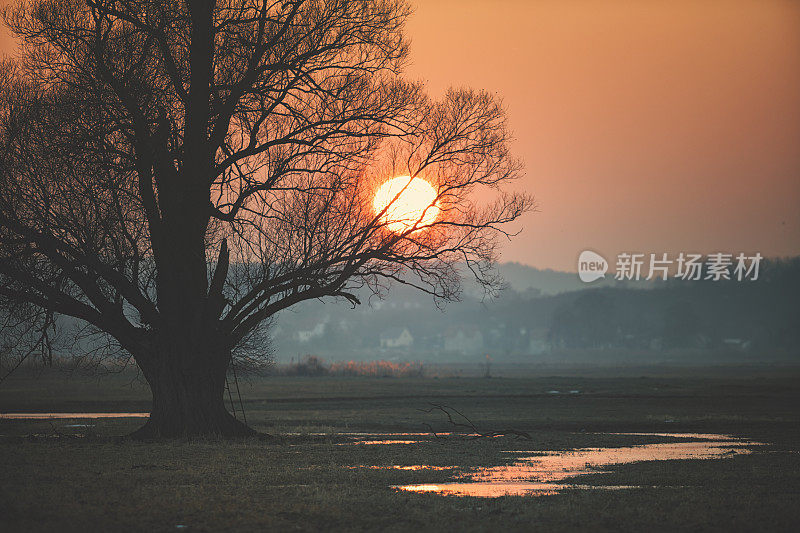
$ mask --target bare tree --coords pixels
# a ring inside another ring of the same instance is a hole
[[[363,286],[380,293],[392,282],[409,283],[441,300],[457,298],[462,269],[492,289],[496,237],[508,234],[501,228],[531,207],[530,196],[505,192],[504,185],[519,176],[520,165],[509,153],[509,136],[501,103],[488,93],[452,89],[440,100],[429,99],[422,85],[402,77],[409,48],[402,29],[410,9],[400,0],[193,1],[189,0],[35,0],[5,10],[5,22],[23,43],[21,58],[4,61],[0,74],[0,296],[6,301],[75,317],[110,335],[137,363],[153,391],[152,414],[138,436],[202,434],[240,435],[252,432],[224,410],[224,377],[233,351],[274,314],[308,298],[337,297],[359,304],[355,291]],[[427,180],[437,192],[427,209],[438,209],[435,219],[423,215],[391,230],[390,206],[377,213],[372,204],[376,188],[395,175]]]

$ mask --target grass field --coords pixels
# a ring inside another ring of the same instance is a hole
[[[800,388],[797,374],[783,377],[669,378],[608,378],[552,377],[465,379],[260,378],[242,386],[248,423],[274,438],[239,442],[179,441],[148,444],[108,438],[133,430],[142,419],[27,421],[0,419],[0,531],[62,530],[243,530],[386,530],[393,531],[612,530],[645,531],[704,530],[797,530],[800,522]],[[635,485],[647,488],[614,491],[570,490],[552,496],[479,498],[398,492],[393,485],[445,482],[465,471],[509,462],[508,450],[563,450],[591,447],[613,447],[675,440],[668,437],[608,434],[616,432],[722,433],[769,444],[751,454],[716,460],[644,462],[615,466],[612,470],[571,480],[583,484]],[[21,374],[0,385],[0,412],[147,412],[148,391],[125,375],[94,379],[45,374],[37,377]],[[449,405],[470,416],[479,428],[487,430],[511,427],[531,433],[532,442],[508,437],[474,440],[421,436],[416,444],[353,445],[354,433],[425,432],[424,422],[437,430],[450,430],[441,414],[421,412],[431,402]],[[399,470],[364,466],[450,466],[456,469]]]

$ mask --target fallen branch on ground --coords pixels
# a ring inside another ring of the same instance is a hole
[[[449,406],[433,403],[429,403],[432,407],[428,409],[417,409],[422,412],[429,413],[436,411],[440,411],[445,414],[449,423],[456,428],[464,428],[469,430],[473,433],[464,436],[472,439],[485,438],[490,438],[504,436],[514,436],[518,438],[523,438],[527,440],[532,440],[532,437],[526,432],[511,428],[502,430],[485,432],[478,429],[474,423],[465,415],[456,409]],[[429,424],[423,423],[435,438],[444,438],[435,432]],[[453,416],[454,414],[464,420],[464,422],[457,422]]]

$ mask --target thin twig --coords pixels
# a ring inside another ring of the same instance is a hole
[[[532,440],[531,434],[512,428],[486,432],[479,430],[477,426],[465,415],[453,407],[429,402],[432,407],[427,409],[417,409],[422,412],[429,413],[436,411],[440,411],[445,414],[449,423],[453,426],[459,428],[465,428],[471,430],[472,434],[467,436],[472,439],[485,438],[489,438],[512,435],[518,438],[522,438],[528,440]],[[429,424],[423,423],[436,438],[442,438],[434,432]],[[458,422],[453,418],[453,413],[467,422]]]

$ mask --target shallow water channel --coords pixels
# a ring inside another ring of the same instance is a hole
[[[50,412],[46,413],[0,413],[0,419],[23,420],[49,420],[90,419],[109,418],[113,419],[120,418],[145,418],[149,417],[149,413],[134,412],[126,413],[121,413],[117,412],[111,413],[104,412],[100,413],[57,413]]]
[[[686,441],[610,448],[587,448],[565,451],[503,451],[517,458],[509,465],[478,469],[458,475],[455,482],[395,486],[398,490],[414,492],[430,492],[445,495],[484,497],[497,497],[505,495],[540,496],[556,494],[566,490],[613,490],[642,488],[637,486],[597,485],[583,485],[565,481],[575,476],[608,472],[608,468],[617,465],[645,461],[690,460],[718,460],[751,453],[760,443],[743,440],[724,435],[704,434],[663,434],[641,433],[637,435],[647,435],[682,438]],[[423,470],[430,467],[418,465],[386,468]]]
[[[614,490],[643,488],[638,486],[598,485],[586,485],[567,482],[571,477],[608,472],[615,465],[647,461],[692,460],[719,460],[751,453],[764,444],[719,434],[681,433],[610,433],[617,435],[645,435],[684,439],[678,442],[659,443],[609,448],[586,448],[563,451],[525,451],[517,450],[500,452],[515,458],[509,465],[481,468],[456,474],[453,482],[394,486],[400,491],[437,493],[443,495],[485,497],[497,497],[505,495],[539,496],[556,494],[566,490]],[[341,433],[355,440],[337,445],[414,445],[423,437],[429,437],[430,433]],[[150,413],[0,413],[0,419],[33,420],[64,420],[110,418],[146,418]],[[457,466],[404,465],[360,465],[354,468],[405,470],[451,470],[455,473],[463,469]],[[89,426],[85,424],[73,424],[69,427]],[[448,432],[439,436],[450,436]]]

